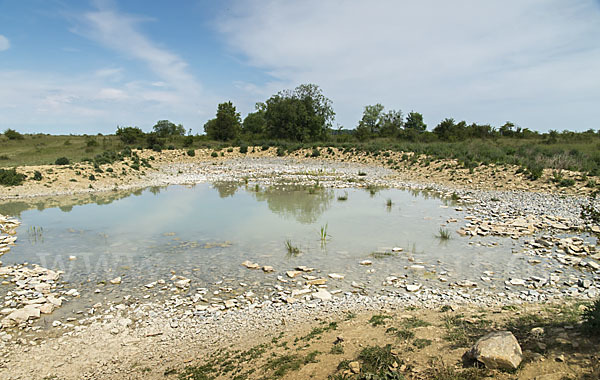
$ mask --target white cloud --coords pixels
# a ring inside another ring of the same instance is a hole
[[[6,36],[0,34],[0,51],[4,51],[9,49],[10,47],[10,42]]]
[[[334,102],[338,121],[346,127],[355,127],[364,105],[380,102],[388,107],[423,112],[431,127],[444,117],[499,124],[510,119],[525,127],[541,130],[598,128],[600,109],[589,104],[600,103],[600,77],[597,73],[600,51],[596,42],[600,39],[600,7],[593,1],[528,0],[519,2],[466,0],[409,2],[392,0],[367,2],[342,0],[332,1],[307,0],[302,2],[256,1],[237,0],[219,22],[219,29],[224,35],[232,51],[241,55],[250,64],[269,72],[276,79],[261,89],[255,86],[238,84],[250,92],[270,95],[274,84],[281,89],[308,82],[317,83]]]

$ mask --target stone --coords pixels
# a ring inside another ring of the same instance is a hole
[[[69,260],[71,260],[72,261],[77,259],[77,257],[73,255],[71,255],[70,257],[69,255]]]
[[[175,281],[174,284],[177,288],[182,289],[184,289],[190,286],[191,280],[189,279],[180,279],[182,280]]]
[[[335,273],[332,273],[328,274],[329,277],[333,279],[339,280],[344,279],[345,275]]]
[[[310,288],[305,288],[303,289],[296,289],[292,290],[292,297],[295,297],[304,295],[309,294],[312,292]]]
[[[267,273],[274,272],[274,268],[271,266],[263,266],[262,268],[263,272]]]
[[[465,354],[470,358],[476,360],[482,363],[489,369],[496,369],[513,370],[517,368],[521,362],[523,357],[521,348],[517,340],[511,332],[507,331],[499,331],[490,333],[479,339],[471,349]]]
[[[55,296],[51,294],[46,297],[47,301],[54,305],[54,306],[59,307],[62,305],[62,301],[60,298],[56,298]]]
[[[403,248],[399,247],[393,247],[392,250],[392,252],[402,252],[403,250]]]
[[[370,260],[364,260],[362,261],[358,264],[366,266],[371,265],[372,265],[372,261]]]
[[[323,278],[319,278],[317,279],[309,280],[305,282],[307,286],[308,285],[310,286],[314,285],[317,286],[321,285],[325,285],[327,281],[327,279]]]
[[[461,287],[477,287],[477,283],[468,280],[465,280],[457,282],[457,285]]]
[[[110,281],[111,284],[116,285],[121,284],[122,280],[121,277],[117,277],[111,280]]]
[[[355,374],[359,374],[360,372],[360,363],[357,361],[353,361],[348,364],[348,365],[351,372]]]
[[[311,272],[315,269],[313,268],[311,268],[306,266],[299,266],[294,269],[304,272]]]
[[[299,275],[303,273],[302,271],[298,271],[294,270],[295,271],[287,271],[286,274],[288,277],[293,278],[294,278]]]
[[[42,314],[51,314],[54,310],[55,306],[51,303],[44,303],[39,309]]]
[[[514,278],[516,279],[510,279],[509,283],[512,285],[517,286],[524,286],[525,284],[525,280],[521,279],[520,279]]]
[[[418,291],[421,287],[421,285],[420,284],[414,285],[415,284],[410,284],[405,286],[406,290],[410,292],[414,292]]]
[[[261,266],[256,263],[254,263],[250,261],[247,260],[243,262],[242,263],[241,265],[249,269],[259,269],[260,267]]]
[[[225,307],[228,309],[234,308],[236,305],[236,301],[232,299],[230,299],[225,301]]]
[[[318,299],[322,301],[328,301],[332,300],[333,296],[328,291],[324,289],[320,289],[320,290],[314,293],[312,293],[312,298],[314,299]]]
[[[51,285],[47,283],[41,283],[36,285],[35,284],[34,288],[37,292],[44,293],[49,293],[51,288]]]

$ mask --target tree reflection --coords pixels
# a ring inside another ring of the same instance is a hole
[[[332,189],[314,188],[310,192],[306,189],[302,187],[285,188],[281,187],[272,187],[259,192],[252,192],[258,201],[266,201],[270,210],[287,218],[294,218],[299,222],[305,224],[309,224],[313,223],[329,208],[334,197],[334,193]]]
[[[216,182],[211,186],[218,191],[220,198],[224,198],[232,196],[236,193],[241,184],[236,182]]]

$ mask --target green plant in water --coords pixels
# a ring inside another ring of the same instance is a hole
[[[337,199],[339,201],[344,201],[348,200],[348,194],[345,190],[344,195],[342,195],[338,196]]]
[[[289,256],[296,256],[301,253],[300,249],[292,244],[291,240],[287,239],[285,242],[285,247]]]
[[[437,234],[436,237],[442,240],[449,240],[451,237],[449,230],[448,230],[444,228],[440,228],[438,232],[438,236]]]
[[[320,231],[320,236],[321,242],[325,242],[326,240],[329,236],[327,232],[328,226],[328,224],[323,225],[325,226],[321,226]]]

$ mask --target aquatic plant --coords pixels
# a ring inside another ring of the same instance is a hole
[[[300,249],[292,244],[291,240],[287,239],[285,242],[285,247],[289,256],[296,256],[301,253]]]
[[[327,232],[328,227],[328,223],[323,226],[321,226],[320,231],[320,238],[321,242],[325,242],[326,240],[329,236]]]
[[[391,208],[393,204],[393,202],[391,198],[388,198],[386,202],[386,206],[389,208]]]
[[[449,230],[448,230],[444,228],[440,228],[438,232],[438,236],[437,234],[436,237],[442,240],[449,240],[451,237]]]

